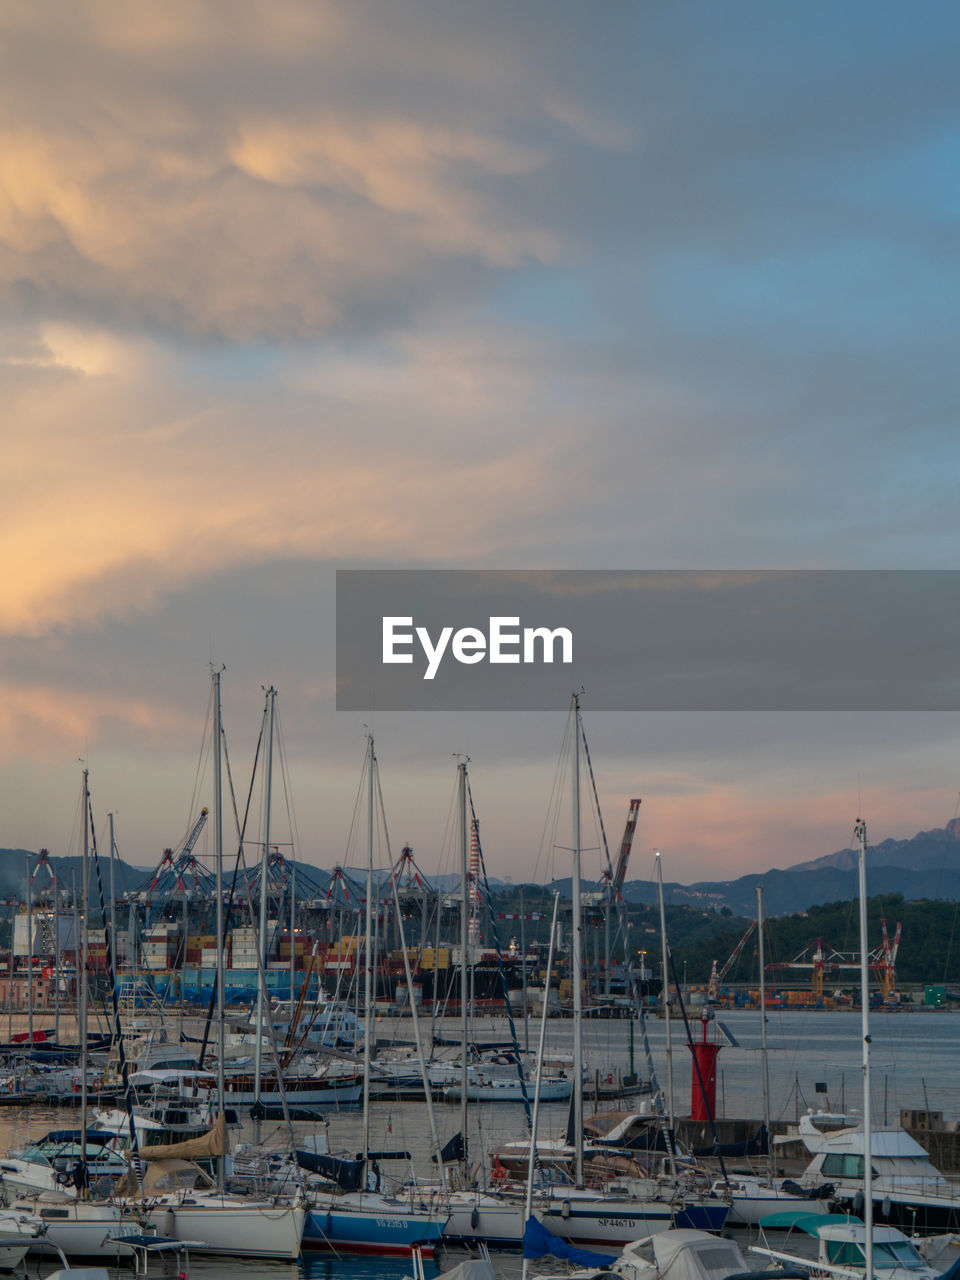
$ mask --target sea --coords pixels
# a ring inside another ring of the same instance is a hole
[[[858,1012],[793,1009],[767,1012],[768,1062],[772,1121],[794,1121],[808,1109],[842,1110],[853,1115],[863,1110],[862,1024]],[[875,1124],[897,1124],[902,1109],[938,1111],[948,1123],[960,1119],[960,1012],[915,1010],[871,1014],[871,1094]],[[707,1024],[707,1036],[721,1039],[717,1078],[717,1116],[761,1122],[761,1028],[759,1011],[722,1012],[718,1025]],[[310,1252],[295,1265],[240,1259],[189,1258],[189,1275],[196,1280],[397,1280],[413,1274],[411,1260],[374,1259]],[[380,1102],[371,1105],[371,1148],[408,1154],[406,1158],[380,1163],[384,1173],[398,1182],[435,1176],[430,1118],[424,1102]],[[641,1029],[635,1020],[588,1021],[584,1031],[585,1065],[602,1078],[635,1069],[642,1078],[649,1076]],[[521,1103],[469,1104],[467,1110],[467,1138],[471,1161],[481,1161],[498,1143],[525,1136]],[[77,1127],[76,1108],[0,1108],[0,1151],[7,1152],[53,1128]],[[323,1133],[332,1153],[357,1154],[362,1142],[362,1115],[358,1105],[325,1110],[321,1121],[293,1123],[295,1142]],[[671,1019],[671,1055],[676,1114],[689,1114],[692,1071],[682,1023]],[[669,1079],[665,1021],[649,1016],[645,1026],[654,1070],[664,1090]],[[546,1056],[570,1057],[573,1046],[572,1022],[556,1018],[547,1024]],[[485,1015],[472,1022],[471,1035],[479,1044],[509,1040],[506,1020]],[[433,1104],[435,1121],[441,1143],[457,1132],[461,1117],[460,1104]],[[553,1137],[566,1129],[567,1105],[555,1103],[542,1107],[540,1134]],[[410,1021],[379,1017],[377,1039],[412,1040]],[[450,1250],[424,1262],[425,1280],[431,1280],[466,1256]],[[264,1144],[281,1147],[289,1140],[283,1122],[274,1120],[262,1122]],[[497,1273],[505,1280],[519,1279],[521,1263],[517,1255],[501,1254],[495,1258]],[[538,1048],[539,1023],[530,1021],[517,1027],[521,1047]],[[453,1040],[459,1035],[459,1020],[443,1020],[433,1028],[438,1038]],[[151,1261],[151,1275],[177,1274],[174,1267]],[[30,1276],[48,1273],[51,1266],[28,1259]],[[698,1015],[689,1022],[694,1039],[703,1033]],[[600,1110],[633,1103],[600,1102]]]

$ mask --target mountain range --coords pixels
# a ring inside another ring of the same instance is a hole
[[[755,910],[757,884],[763,884],[765,909],[769,915],[790,914],[823,903],[852,900],[857,894],[857,852],[848,848],[785,868],[745,875],[732,880],[705,880],[686,885],[671,882],[663,885],[667,903],[751,917]],[[920,832],[908,839],[886,839],[868,848],[868,888],[871,895],[901,893],[907,900],[960,899],[960,819],[953,819],[943,828]],[[24,897],[26,858],[35,856],[24,850],[0,849],[0,898]],[[117,889],[121,891],[142,885],[152,871],[117,860],[115,869]],[[629,904],[648,905],[656,901],[656,885],[651,881],[635,880],[625,883],[622,894]],[[50,862],[61,887],[80,881],[80,857],[51,857]],[[328,888],[332,873],[300,863],[297,874],[302,888],[311,882],[321,894]],[[433,876],[432,883],[449,894],[460,883],[456,875]],[[495,893],[513,895],[519,887],[491,877],[490,884]],[[554,881],[548,888],[570,897],[570,877]],[[41,893],[50,884],[46,872],[38,873],[35,883]],[[109,863],[104,859],[101,864],[105,890],[109,892]],[[362,874],[354,870],[348,875],[355,889],[361,888]],[[598,890],[600,883],[584,883],[585,890]],[[96,899],[96,888],[91,876],[91,898]]]
[[[699,881],[688,885],[664,883],[665,902],[721,912],[724,908],[736,915],[751,917],[756,911],[756,885],[763,885],[765,911],[772,916],[805,911],[814,905],[854,899],[858,892],[857,852],[848,848],[782,869],[744,875],[733,880]],[[960,898],[960,820],[954,818],[943,828],[920,832],[908,839],[887,839],[867,849],[868,889],[870,896],[900,892],[909,901]],[[636,880],[625,883],[622,894],[628,903],[650,905],[658,899],[654,882]],[[569,895],[570,878],[555,882],[551,887]]]

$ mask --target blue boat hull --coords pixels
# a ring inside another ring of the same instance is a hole
[[[676,1227],[717,1233],[723,1230],[730,1212],[730,1206],[720,1201],[715,1202],[696,1202],[686,1203],[683,1208],[676,1212],[674,1218]]]
[[[408,1254],[414,1245],[420,1246],[424,1254],[429,1256],[442,1236],[445,1220],[421,1214],[392,1213],[388,1211],[353,1213],[332,1208],[328,1210],[316,1208],[307,1212],[302,1242],[303,1247],[380,1254]]]

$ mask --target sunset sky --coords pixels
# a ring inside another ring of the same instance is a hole
[[[222,663],[226,726],[238,790],[246,791],[265,685],[276,684],[299,857],[329,867],[347,854],[366,718],[334,711],[333,588],[336,567],[645,568],[957,568],[960,243],[960,13],[948,4],[537,2],[258,0],[34,3],[0,0],[0,354],[4,475],[0,609],[1,845],[70,853],[82,756],[98,813],[115,810],[123,856],[149,866],[209,798],[209,766],[199,765],[212,662]],[[719,879],[811,858],[847,845],[860,807],[875,839],[943,825],[956,812],[960,735],[954,714],[592,714],[583,703],[609,831],[618,839],[630,796],[644,797],[632,874],[648,877],[656,845],[669,880]],[[565,875],[565,855],[544,835],[566,707],[554,713],[372,714],[394,843],[412,842],[425,870],[450,869],[447,824],[456,752],[468,752],[490,873],[506,877]]]

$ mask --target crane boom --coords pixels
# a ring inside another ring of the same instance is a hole
[[[747,929],[737,944],[730,956],[717,975],[718,982],[722,982],[726,975],[730,970],[745,946],[756,926],[756,921],[751,921]]]
[[[640,806],[642,802],[640,798],[635,798],[630,800],[628,815],[612,882],[613,897],[619,899],[626,874],[630,854],[637,824]]]
[[[183,858],[189,855],[192,851],[202,831],[207,819],[208,814],[208,810],[205,806],[199,814],[184,843],[178,857]]]

